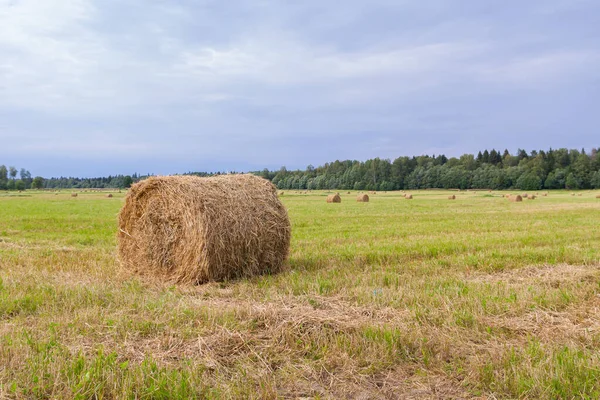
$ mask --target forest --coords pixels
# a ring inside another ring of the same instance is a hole
[[[507,151],[485,150],[477,153],[448,158],[444,155],[401,156],[393,160],[376,158],[364,161],[348,160],[330,162],[318,167],[309,166],[304,170],[287,170],[285,166],[276,171],[267,169],[251,172],[271,181],[280,189],[317,190],[374,190],[385,191],[409,189],[516,189],[529,190],[552,189],[600,189],[600,159],[596,147],[590,151],[562,148],[527,152],[520,148],[514,155]],[[29,171],[0,165],[0,190],[54,189],[119,188],[126,188],[149,175],[121,175],[93,178],[62,177],[54,178],[32,177]],[[220,174],[224,172],[187,172],[186,175],[208,176]]]

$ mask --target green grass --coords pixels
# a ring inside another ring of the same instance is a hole
[[[457,199],[449,202],[446,191],[415,191],[413,200],[406,200],[397,192],[372,194],[370,203],[356,203],[356,192],[342,194],[342,204],[325,204],[326,193],[299,194],[288,191],[282,199],[289,211],[294,231],[287,273],[195,287],[172,286],[132,277],[120,270],[115,256],[117,219],[124,193],[109,199],[100,193],[60,194],[29,191],[18,196],[0,192],[0,398],[203,398],[279,398],[418,397],[573,398],[600,398],[600,202],[591,191],[574,197],[568,192],[554,192],[533,201],[510,203],[497,192],[456,192]]]

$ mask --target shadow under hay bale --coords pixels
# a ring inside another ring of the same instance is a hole
[[[124,268],[142,275],[157,277],[169,282],[198,284],[213,280],[218,281],[281,271],[289,252],[291,228],[287,212],[277,196],[276,188],[268,181],[254,175],[226,175],[217,177],[203,178],[190,176],[151,177],[132,186],[125,198],[125,203],[119,215],[118,252],[120,261]]]
[[[369,202],[369,196],[366,194],[361,194],[357,196],[357,202]]]
[[[330,194],[332,195],[328,195],[326,199],[327,203],[341,203],[341,197],[338,195],[340,194]]]

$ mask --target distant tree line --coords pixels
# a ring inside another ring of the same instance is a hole
[[[465,154],[459,157],[448,158],[444,155],[432,156],[426,155],[415,157],[399,157],[394,160],[374,158],[363,162],[354,160],[335,161],[316,168],[310,165],[304,170],[288,171],[284,166],[278,171],[263,170],[254,173],[272,181],[279,189],[304,189],[375,190],[384,191],[389,190],[443,188],[448,189],[516,189],[529,190],[552,189],[581,189],[600,188],[600,158],[597,148],[588,153],[584,151],[563,149],[527,152],[520,149],[513,155],[507,150],[500,152],[495,150],[479,152],[477,155]]]
[[[372,190],[385,191],[389,190],[438,188],[453,189],[513,189],[529,190],[552,189],[600,189],[600,156],[595,148],[588,153],[583,149],[579,150],[563,148],[528,152],[520,148],[514,156],[507,150],[500,152],[494,149],[481,151],[476,155],[470,154],[449,158],[444,155],[401,157],[394,160],[375,158],[363,162],[354,160],[336,161],[315,168],[311,164],[304,170],[289,171],[284,167],[277,171],[264,170],[252,172],[271,181],[280,189],[316,190],[323,189],[356,190]],[[83,178],[65,177],[45,179],[39,176],[32,178],[28,170],[0,165],[0,190],[51,189],[126,188],[132,184],[151,175],[120,175],[96,178]],[[225,174],[225,172],[188,172],[183,175],[210,176]]]
[[[24,190],[32,187],[32,185],[38,185],[39,181],[38,176],[32,180],[31,173],[23,168],[19,170],[13,166],[8,167],[8,168],[4,165],[0,165],[0,190]],[[19,176],[19,179],[16,177]]]
[[[134,183],[146,177],[135,174],[131,175],[121,175],[93,178],[82,178],[68,177],[51,178],[47,179],[40,176],[32,178],[31,173],[23,168],[18,173],[19,179],[17,179],[17,168],[10,166],[0,165],[0,190],[15,190],[38,189],[76,189],[99,188],[128,188]]]

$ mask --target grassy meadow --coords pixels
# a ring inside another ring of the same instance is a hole
[[[22,193],[0,192],[0,399],[35,398],[244,399],[297,398],[334,399],[459,398],[585,398],[600,399],[600,201],[594,192],[556,192],[517,204],[506,200],[501,192],[413,191],[414,200],[405,200],[401,192],[372,193],[370,203],[356,203],[356,192],[341,192],[342,204],[326,204],[326,192],[300,193],[286,191],[282,198],[294,227],[287,273],[195,287],[168,285],[131,276],[120,270],[116,257],[117,216],[125,193],[81,193],[73,199],[68,192],[55,193],[29,191]]]

